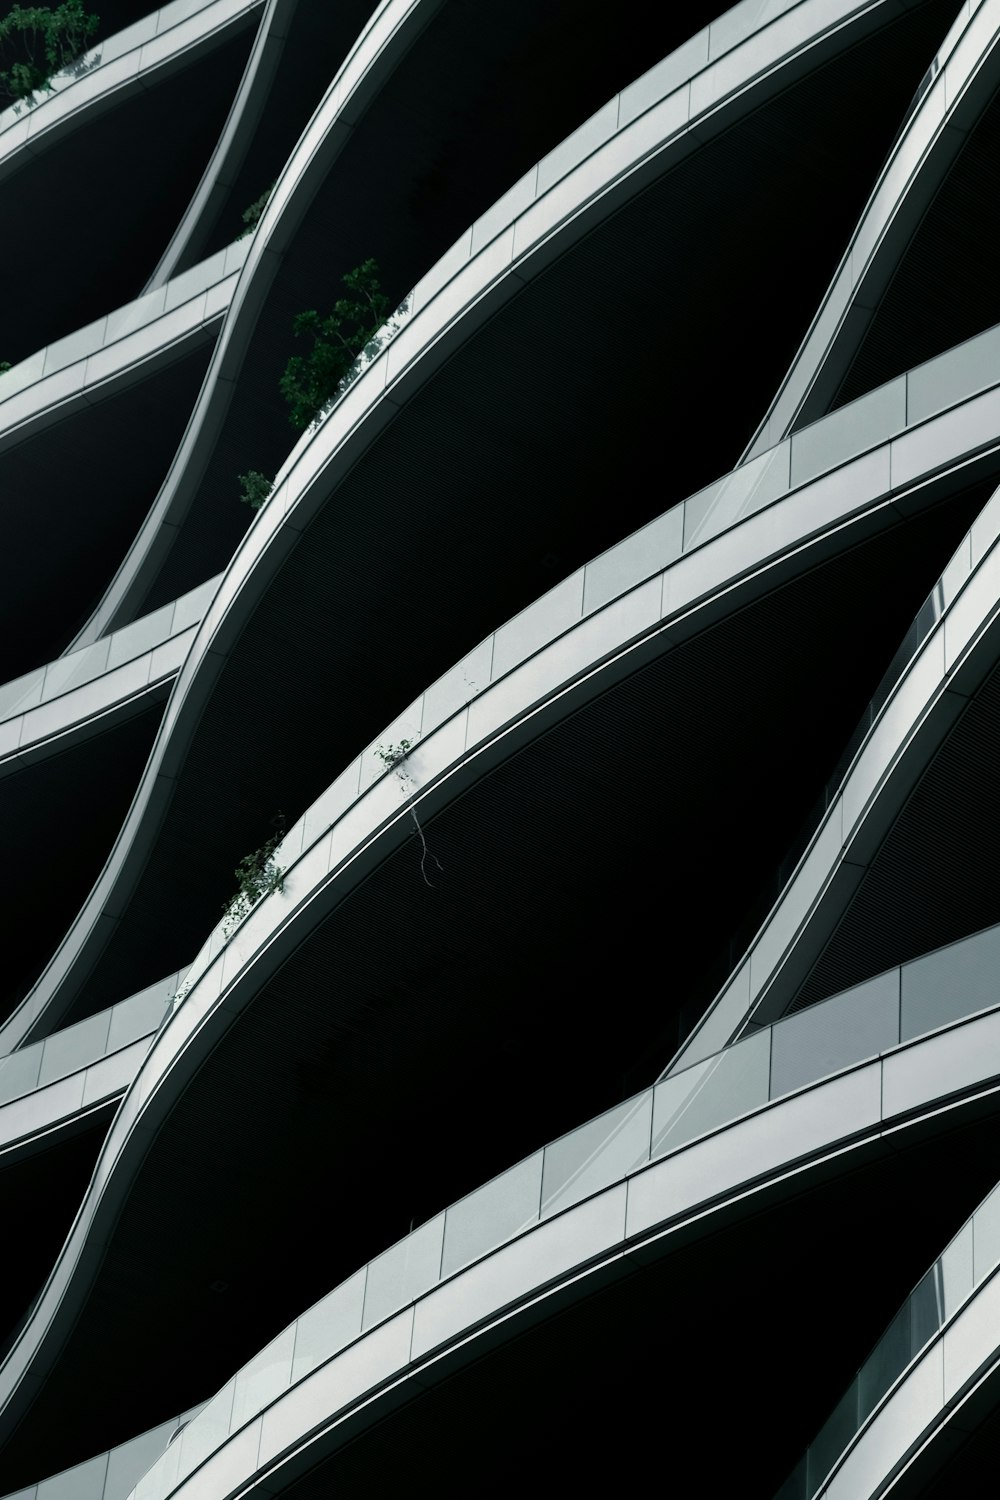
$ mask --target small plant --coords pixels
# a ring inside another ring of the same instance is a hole
[[[413,741],[403,738],[396,744],[378,745],[375,752],[388,771],[394,773],[406,797],[412,798],[416,791],[416,786],[406,766],[407,759],[414,747]],[[443,867],[437,857],[429,851],[424,833],[411,800],[408,808],[421,843],[422,851],[420,869],[425,884],[432,889],[436,888],[427,873],[426,867],[428,859],[432,859],[439,871],[443,872]]]
[[[13,367],[9,362],[4,361],[0,361],[0,374],[6,373],[8,371]]]
[[[241,492],[240,499],[255,511],[261,508],[266,502],[273,490],[273,481],[268,479],[261,471],[249,471],[238,476]]]
[[[315,309],[298,314],[293,321],[294,336],[311,335],[313,343],[308,356],[291,356],[280,381],[280,389],[289,406],[289,420],[296,429],[304,430],[328,409],[343,388],[352,364],[373,340],[386,319],[390,305],[379,284],[377,262],[373,259],[369,259],[343,276],[342,282],[349,294],[335,302],[332,313],[323,319]]]
[[[51,89],[53,76],[73,64],[83,51],[99,24],[98,16],[85,13],[82,0],[64,0],[57,7],[15,5],[0,22],[0,60],[7,65],[0,69],[0,103],[23,101],[31,104],[37,91]]]
[[[273,182],[268,189],[244,211],[241,217],[245,227],[236,239],[245,238],[253,233],[262,215],[275,185]]]
[[[260,848],[241,859],[235,870],[238,889],[235,895],[223,905],[223,932],[227,939],[260,900],[271,894],[282,890],[285,870],[277,865],[274,856],[284,834],[284,818],[279,814],[275,822],[281,822],[278,831]]]

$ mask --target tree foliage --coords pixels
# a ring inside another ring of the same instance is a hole
[[[241,492],[240,499],[254,510],[261,508],[269,497],[273,488],[273,481],[261,472],[252,470],[238,476]]]
[[[84,11],[83,0],[64,0],[55,7],[14,5],[0,23],[0,105],[22,100],[30,102],[38,91],[50,88],[53,75],[69,66],[80,56],[99,25],[99,17]]]
[[[348,295],[337,300],[331,313],[323,319],[315,309],[298,314],[294,320],[293,331],[296,336],[309,335],[313,342],[308,355],[290,358],[280,382],[280,389],[289,406],[289,419],[294,427],[303,430],[319,417],[339,393],[352,364],[374,338],[385,321],[389,308],[388,298],[381,292],[377,262],[370,258],[341,278]]]
[[[241,239],[253,234],[273,191],[274,183],[268,189],[244,211],[241,217],[245,227],[237,238]]]

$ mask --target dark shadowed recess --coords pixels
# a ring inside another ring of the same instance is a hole
[[[61,1135],[57,1142],[9,1164],[0,1152],[0,1199],[5,1227],[3,1239],[3,1270],[0,1279],[0,1358],[4,1355],[51,1270],[83,1196],[114,1109],[108,1106],[74,1133]]]
[[[604,225],[515,298],[401,412],[337,488],[261,600],[216,685],[179,780],[175,801],[112,947],[96,969],[97,989],[136,989],[191,958],[216,920],[238,858],[265,840],[276,811],[295,818],[393,717],[477,642],[574,569],[723,469],[745,437],[740,425],[745,391],[769,349],[759,278],[803,249],[787,220],[766,214],[758,241],[749,232],[741,277],[725,277],[720,258],[729,239],[719,202],[738,199],[747,216],[768,182],[778,205],[778,179],[795,180],[804,157],[802,114],[822,133],[837,92],[825,69],[816,119],[798,87],[703,151]],[[893,566],[875,590],[891,622],[849,688],[835,742],[842,746],[918,606],[962,533],[966,512],[953,511],[925,562],[910,575]],[[166,930],[158,917],[179,853],[189,875]],[[679,326],[694,286],[701,290],[705,327]],[[650,297],[650,288],[685,288],[685,295]],[[850,75],[843,60],[830,66],[843,87]],[[827,766],[809,768],[818,795]],[[691,237],[673,234],[679,221],[693,227]],[[86,1014],[94,1002],[84,993],[76,1013]]]
[[[54,427],[49,427],[0,456],[0,509],[4,540],[0,552],[0,680],[6,682],[61,655],[91,613],[123,559],[164,478],[196,398],[211,351],[211,341],[203,342],[174,363],[94,406],[84,406]]]
[[[912,958],[1000,921],[1000,785],[995,771],[1000,750],[1000,671],[997,667],[967,707],[904,806],[855,893],[839,925],[794,1000],[796,1009]]]
[[[393,141],[365,142],[362,151],[380,195],[391,189],[390,178],[402,170],[412,203],[404,210],[422,239],[446,234],[449,223],[464,227],[509,184],[617,92],[725,10],[724,0],[696,0],[683,6],[635,8],[624,25],[613,21],[599,0],[510,0],[502,6],[484,6],[480,0],[448,0],[404,67],[409,76],[390,82],[401,132]],[[229,198],[230,223],[274,181],[307,122],[372,11],[372,0],[355,0],[334,10],[327,0],[298,0],[266,107]],[[188,264],[228,242],[226,218],[222,215],[182,262]],[[416,131],[415,171],[408,174],[404,163]],[[383,171],[385,149],[395,150],[396,160]]]
[[[869,192],[907,103],[955,8],[955,0],[930,0],[858,43],[693,155],[574,251],[495,320],[492,370],[475,369],[491,407],[463,389],[440,414],[452,446],[465,446],[479,422],[487,433],[503,427],[504,475],[514,466],[516,489],[528,492],[541,481],[531,470],[549,405],[579,404],[579,421],[553,410],[551,439],[561,441],[560,477],[569,486],[612,480],[621,527],[604,526],[608,541],[709,480],[737,459],[800,341]],[[318,192],[271,285],[198,496],[141,608],[152,609],[225,567],[247,524],[234,477],[252,467],[273,475],[295,439],[277,383],[296,342],[290,331],[296,311],[333,304],[343,271],[374,255],[395,303],[518,177],[621,85],[659,57],[670,6],[636,11],[632,50],[617,58],[605,24],[571,25],[536,38],[533,5],[523,0],[487,13],[476,7],[444,7],[388,81]],[[520,599],[539,583],[541,561],[554,556],[555,579],[567,570],[566,547],[539,540]],[[554,390],[540,407],[533,370],[561,357],[567,366],[565,394]],[[395,477],[395,497],[372,496],[373,506],[405,506],[408,527],[421,523],[421,513]],[[465,483],[474,506],[485,456],[468,453]],[[650,464],[664,479],[652,492],[632,478]],[[561,55],[571,45],[574,66],[562,72]],[[414,452],[404,472],[428,460]]]
[[[23,152],[23,166],[0,185],[0,213],[5,224],[21,226],[21,232],[5,234],[0,252],[0,280],[16,294],[4,296],[2,359],[14,363],[139,296],[196,187],[223,125],[246,60],[258,16],[255,12],[225,31],[225,39],[195,63],[148,80],[147,87],[104,109],[85,111],[73,128],[40,153]],[[31,225],[46,225],[45,233],[28,232]]]
[[[699,1462],[723,1418],[728,1441],[714,1450],[721,1492],[768,1498],[827,1414],[909,1290],[992,1184],[1000,1132],[994,1114],[957,1131],[940,1118],[920,1143],[882,1157],[839,1158],[845,1175],[766,1213],[750,1198],[737,1212],[736,1227],[689,1242],[686,1249],[568,1310],[389,1420],[292,1493],[296,1500],[356,1491],[363,1473],[374,1494],[388,1493],[410,1473],[410,1489],[468,1494],[475,1464],[489,1454],[488,1472],[473,1487],[511,1494],[518,1471],[579,1480],[584,1468],[609,1478],[628,1442],[650,1463],[667,1438],[682,1464],[692,1444]],[[294,1180],[284,1189],[278,1163],[284,1136],[260,1164],[253,1137],[225,1173],[229,1248],[219,1242],[217,1213],[205,1224],[205,1261],[194,1267],[186,1256],[187,1226],[198,1219],[221,1139],[206,1117],[186,1116],[190,1171],[170,1176],[161,1160],[158,1191],[128,1205],[92,1296],[60,1361],[0,1462],[0,1482],[6,1490],[35,1477],[42,1434],[49,1472],[131,1435],[195,1397],[207,1398],[289,1321],[364,1262],[368,1213],[381,1217],[394,1202],[393,1240],[407,1233],[405,1199],[394,1195],[398,1173],[415,1156],[415,1177],[435,1167],[427,1141],[402,1120],[391,1137],[379,1133],[379,1098],[358,1093],[344,1103],[352,1149],[310,1148],[318,1118],[331,1110],[334,1080],[298,1117],[299,1151],[311,1156],[311,1179],[296,1154],[287,1159]],[[497,1136],[516,1119],[524,1094],[512,1076]],[[765,1445],[751,1442],[755,1426],[772,1418],[779,1399],[783,1421]],[[494,1110],[484,1101],[466,1148],[471,1159]],[[437,1107],[430,1081],[413,1114]],[[238,1086],[239,1057],[232,1057],[229,1093]],[[101,1382],[81,1379],[100,1360]],[[121,1240],[138,1234],[140,1246],[126,1253]],[[456,1113],[450,1121],[449,1149],[457,1145]],[[483,1159],[476,1180],[488,1178],[493,1167]],[[273,1110],[273,1083],[262,1099]]]
[[[853,361],[830,407],[839,407],[901,373],[1000,322],[1000,285],[992,252],[1000,233],[1000,97],[998,93],[970,132],[921,223],[910,240],[897,269],[881,299]]]
[[[887,571],[909,578],[925,570],[948,507],[828,563],[644,667],[522,750],[428,823],[425,836],[443,868],[434,890],[422,883],[414,835],[308,937],[232,1026],[181,1097],[150,1149],[118,1220],[98,1282],[46,1392],[78,1391],[59,1464],[101,1447],[206,1394],[312,1300],[408,1230],[528,1152],[622,1098],[633,1061],[683,1000],[686,984],[739,909],[741,891],[780,854],[791,822],[813,796],[846,701],[860,710],[876,645],[892,616],[881,591]],[[107,1377],[92,1403],[74,1384],[99,1339]],[[48,1393],[24,1430],[46,1420]],[[134,1348],[158,1350],[137,1372]],[[159,925],[170,926],[177,904],[171,898]]]
[[[325,1500],[334,1493],[515,1494],[530,1474],[532,1490],[559,1493],[624,1492],[638,1475],[663,1473],[674,1493],[738,1495],[743,1500],[771,1500],[915,1282],[991,1184],[1000,1132],[993,1119],[892,1156],[782,1205],[716,1232],[555,1315],[480,1358],[428,1394],[421,1394],[281,1494],[285,1500]],[[952,1497],[994,1493],[960,1486],[941,1493]]]
[[[5,920],[19,941],[8,946],[3,967],[1,1016],[5,1019],[31,987],[76,914],[104,864],[132,798],[161,717],[163,694],[156,701],[108,732],[0,780],[0,820],[12,858],[16,858],[17,876],[9,882],[4,898]],[[96,1008],[103,1009],[125,996],[112,995]]]

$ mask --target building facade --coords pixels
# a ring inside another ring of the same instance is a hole
[[[612,16],[589,0],[178,0],[158,11],[116,0],[81,58],[0,116],[5,298],[0,396],[0,496],[6,524],[0,778],[10,848],[5,998],[0,1020],[0,1180],[7,1224],[0,1360],[0,1494],[22,1500],[187,1500],[627,1483],[651,1470],[677,1485],[791,1500],[990,1493],[1000,1402],[1000,891],[994,856],[1000,822],[1000,292],[992,263],[1000,125],[1000,0],[748,0]],[[282,372],[311,346],[301,314],[350,326],[353,272],[383,297],[304,424],[292,425]]]

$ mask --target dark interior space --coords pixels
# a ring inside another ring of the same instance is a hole
[[[996,94],[968,136],[908,246],[874,313],[857,352],[830,406],[838,408],[877,386],[1000,322],[1000,290],[991,249],[1000,233],[1000,94]]]
[[[993,1122],[952,1134],[869,1167],[706,1237],[532,1329],[411,1402],[282,1492],[285,1500],[313,1500],[365,1486],[384,1494],[403,1484],[410,1493],[422,1494],[513,1493],[530,1473],[532,1486],[568,1491],[621,1488],[623,1474],[664,1473],[679,1493],[733,1494],[752,1500],[771,1500],[813,1436],[816,1412],[830,1413],[856,1371],[859,1353],[872,1347],[916,1281],[987,1190],[1000,1138]],[[950,1496],[992,1493],[959,1487],[941,1492]],[[952,1170],[956,1158],[970,1167],[968,1173]]]
[[[87,406],[0,455],[0,491],[5,543],[0,555],[0,680],[7,682],[54,659],[68,647],[93,610],[124,557],[167,472],[197,396],[213,344],[202,340],[175,362],[97,404]]]
[[[5,1224],[17,1226],[16,1233],[4,1233],[3,1276],[0,1282],[0,1358],[6,1353],[49,1274],[82,1199],[115,1106],[107,1106],[86,1120],[83,1128],[60,1134],[56,1142],[9,1162],[0,1154],[0,1186]]]
[[[995,854],[1000,826],[1000,792],[995,771],[1000,731],[1000,671],[997,667],[971,701],[910,796],[869,867],[832,937],[798,992],[792,1008],[797,1009],[888,968],[1000,921],[1000,885]]]
[[[720,1491],[768,1500],[815,1433],[817,1411],[825,1417],[909,1291],[993,1183],[1000,1130],[994,1115],[957,1130],[940,1120],[932,1136],[863,1168],[842,1157],[844,1176],[768,1211],[749,1198],[735,1227],[699,1238],[665,1261],[591,1298],[471,1367],[379,1426],[287,1494],[297,1500],[366,1486],[382,1494],[402,1483],[422,1494],[433,1488],[463,1494],[484,1452],[491,1456],[480,1483],[493,1493],[510,1493],[519,1473],[537,1473],[544,1484],[611,1478],[624,1458],[654,1461],[668,1434],[674,1472],[701,1470],[709,1447]],[[387,1147],[366,1141],[353,1170],[347,1155],[316,1155],[308,1188],[294,1159],[295,1185],[282,1183],[277,1160],[264,1161],[265,1179],[254,1184],[248,1153],[226,1154],[230,1249],[224,1249],[207,1222],[197,1263],[189,1259],[186,1228],[211,1198],[211,1181],[223,1173],[219,1138],[209,1127],[207,1090],[198,1104],[182,1102],[170,1132],[153,1147],[143,1186],[130,1197],[93,1294],[56,1369],[4,1455],[0,1481],[7,1489],[31,1480],[39,1434],[45,1432],[49,1473],[208,1396],[288,1322],[362,1263],[369,1247],[346,1245],[356,1223],[381,1201],[405,1201],[388,1183],[411,1153],[428,1162],[405,1120]],[[231,1056],[228,1095],[241,1087],[248,1115],[255,1106]],[[97,1389],[83,1378],[98,1347],[105,1379]],[[182,1187],[188,1214],[172,1213],[166,1182]],[[552,1439],[557,1434],[587,1433],[586,1449]],[[300,1121],[299,1143],[307,1141],[315,1112]],[[751,1440],[763,1422],[770,1422],[766,1444]],[[393,1225],[387,1239],[405,1236],[405,1223]],[[477,1184],[490,1175],[485,1161],[475,1175]],[[360,1202],[351,1175],[365,1184]],[[154,1347],[156,1360],[136,1357]],[[780,1386],[781,1422],[774,1420]]]
[[[104,111],[92,110],[42,152],[23,152],[20,167],[0,184],[0,211],[6,224],[23,226],[54,221],[68,232],[7,234],[4,239],[0,268],[5,286],[19,289],[4,301],[2,358],[12,364],[139,296],[196,187],[225,119],[244,67],[257,16],[253,13],[227,30],[211,51],[183,70],[173,70]]]
[[[6,1018],[33,985],[79,909],[102,868],[132,799],[162,714],[162,697],[113,729],[0,780],[0,813],[9,849],[16,852],[17,879],[9,881],[4,903],[9,932],[17,934],[17,942],[9,944],[4,966],[2,1018]],[[102,1009],[127,996],[107,993]]]
[[[479,431],[503,434],[503,499],[556,483],[585,493],[613,485],[617,527],[604,507],[604,530],[591,552],[637,526],[734,464],[802,336],[871,188],[899,120],[956,3],[930,0],[855,44],[684,160],[521,293],[419,399],[437,407],[449,449]],[[144,612],[194,586],[224,566],[247,526],[235,477],[251,468],[274,474],[295,440],[277,384],[289,356],[300,348],[291,331],[296,312],[333,303],[342,274],[371,255],[380,263],[383,287],[394,305],[493,201],[582,115],[572,69],[547,88],[533,20],[529,47],[509,5],[486,27],[480,11],[446,5],[402,62],[319,189],[268,291],[232,400],[189,513],[141,607]],[[536,88],[517,97],[518,134],[487,129],[488,105],[509,87],[507,24],[519,47],[536,52]],[[659,56],[661,23],[647,19],[646,53],[625,53],[618,74],[600,71],[593,106]],[[564,547],[545,543],[520,577],[527,598],[569,569]],[[408,524],[423,514],[412,493],[413,470],[431,464],[433,452],[415,450],[382,505],[404,506]],[[461,473],[471,506],[487,503],[486,457],[468,454]],[[603,28],[580,29],[573,47],[608,54]],[[652,467],[665,481],[652,491],[632,478]],[[733,232],[740,234],[741,255],[731,255]],[[462,78],[455,78],[454,56],[463,56]],[[543,557],[557,577],[536,571]],[[469,129],[482,110],[483,132]]]
[[[426,825],[427,841],[444,868],[434,890],[421,882],[419,843],[408,840],[309,936],[242,1014],[191,1083],[158,1136],[122,1211],[104,1268],[51,1387],[72,1389],[99,1333],[106,1369],[131,1368],[112,1348],[117,1337],[163,1350],[148,1378],[84,1416],[90,1451],[168,1413],[208,1393],[316,1297],[399,1236],[527,1153],[621,1098],[643,1041],[658,1034],[727,911],[736,908],[754,858],[765,868],[780,850],[782,828],[769,829],[776,806],[815,795],[798,765],[815,767],[833,740],[828,664],[869,660],[873,635],[886,625],[878,610],[848,631],[832,600],[883,599],[874,583],[892,557],[899,577],[914,576],[947,507],[824,566],[647,666],[521,751]],[[174,1212],[166,1184],[182,1185],[185,1213]],[[334,1180],[338,1229],[333,1245],[328,1230]],[[687,733],[671,734],[682,702]],[[202,1351],[194,1370],[186,1353],[194,1344]],[[847,672],[861,699],[869,685]]]

